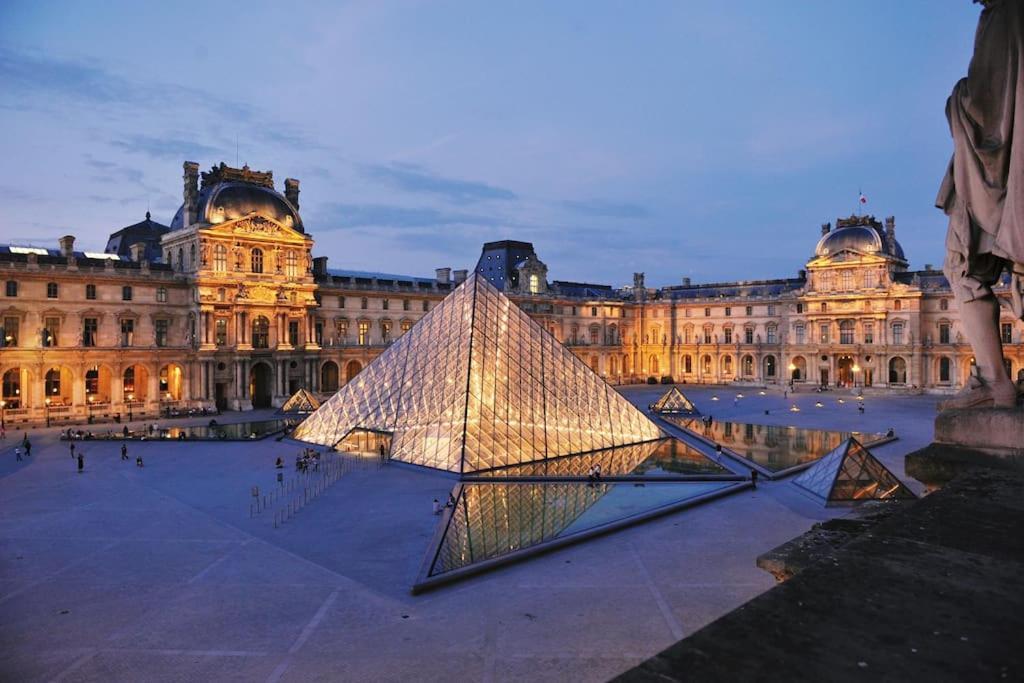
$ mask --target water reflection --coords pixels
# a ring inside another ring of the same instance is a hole
[[[600,466],[602,476],[642,476],[647,477],[712,474],[733,474],[729,470],[683,442],[672,438],[664,438],[659,440],[596,451],[592,453],[570,456],[511,466],[475,473],[480,476],[500,477],[585,477],[594,466]]]
[[[700,418],[664,417],[666,421],[700,435],[727,448],[746,459],[774,473],[817,460],[835,448],[850,436],[855,436],[864,443],[871,443],[884,437],[880,434],[808,429],[798,427],[715,421],[709,426]]]
[[[554,540],[567,538],[608,524],[735,485],[731,482],[669,482],[633,483],[529,482],[464,483],[429,571],[429,576],[434,576],[504,556]]]

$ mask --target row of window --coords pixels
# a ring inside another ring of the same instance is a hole
[[[68,372],[62,372],[60,368],[51,368],[44,374],[44,398],[46,405],[63,404],[70,400],[68,393]],[[133,366],[124,370],[122,377],[122,393],[126,402],[141,402],[145,400],[147,372],[144,367]],[[2,380],[2,395],[5,407],[14,410],[25,406],[25,397],[22,392],[22,370],[16,367],[4,372]],[[181,398],[182,380],[183,372],[179,365],[166,365],[159,370],[157,387],[160,399],[176,400]],[[109,401],[109,385],[111,378],[106,370],[102,376],[99,366],[87,370],[83,379],[86,397],[90,404],[96,399],[100,402]]]
[[[46,297],[49,299],[56,299],[60,298],[60,287],[59,283],[53,282],[46,283]],[[19,282],[12,280],[7,280],[5,286],[5,293],[7,297],[17,297],[19,294]],[[85,285],[85,300],[97,300],[97,285],[89,283]],[[132,301],[134,297],[134,291],[132,286],[125,285],[121,289],[121,297],[123,301]],[[167,288],[159,286],[156,290],[156,302],[167,302]]]
[[[20,318],[12,316],[3,317],[3,326],[0,330],[0,347],[19,347],[20,329]],[[60,338],[61,318],[48,316],[43,319],[43,327],[40,333],[40,346],[47,348],[57,347]],[[97,346],[98,334],[98,319],[94,317],[85,317],[82,323],[82,336],[80,342],[80,346],[91,347]],[[123,318],[120,322],[120,347],[130,347],[134,345],[136,322],[134,318]],[[161,318],[154,321],[154,342],[157,347],[167,347],[169,338],[170,320]]]
[[[409,299],[401,299],[402,311],[410,311],[412,308],[412,301]],[[369,300],[366,296],[359,299],[359,306],[360,310],[368,310]],[[338,296],[338,307],[344,310],[347,306],[347,297],[343,296]],[[391,300],[384,297],[381,301],[382,310],[391,310]],[[421,308],[423,312],[429,312],[429,301],[424,299],[421,303]]]

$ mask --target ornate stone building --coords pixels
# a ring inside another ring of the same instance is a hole
[[[299,181],[286,178],[283,195],[275,189],[272,173],[218,166],[201,175],[197,163],[184,164],[183,203],[168,227],[147,219],[113,233],[104,253],[75,251],[73,237],[62,238],[58,249],[0,246],[0,328],[0,369],[3,418],[9,423],[136,417],[189,409],[240,409],[278,405],[301,386],[325,395],[335,391],[456,287],[468,271],[439,268],[432,279],[328,268],[326,257],[317,258],[299,212]],[[970,372],[971,352],[963,337],[945,278],[936,270],[910,271],[890,217],[883,225],[866,215],[824,226],[812,256],[796,277],[769,281],[692,284],[650,289],[639,272],[630,288],[546,279],[548,270],[528,242],[501,241],[485,244],[476,269],[611,383],[672,377],[678,382],[852,386],[949,392],[963,384]],[[1001,326],[1012,376],[1024,380],[1024,328],[1007,317]]]

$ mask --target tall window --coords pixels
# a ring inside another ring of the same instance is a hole
[[[939,326],[939,344],[950,344],[950,324],[946,323],[940,323]]]
[[[804,344],[806,339],[804,326],[797,326],[794,328],[795,334],[795,344]]]
[[[2,397],[8,408],[17,409],[21,407],[21,393],[20,389],[21,377],[21,372],[20,368],[16,367],[8,370],[3,374],[2,387]]]
[[[951,363],[949,357],[942,357],[939,361],[939,381],[946,383],[950,382],[951,376]]]
[[[52,299],[57,299],[59,290],[58,283],[51,282],[46,285],[47,298]]]
[[[683,360],[684,372],[688,374],[692,373],[692,357],[689,355],[684,355]]]
[[[712,340],[712,328],[706,327],[703,331],[703,343],[710,344]]]
[[[754,329],[750,327],[746,327],[744,330],[744,343],[748,344],[752,344],[754,339]]]
[[[429,301],[425,300],[422,303],[422,311],[426,313],[429,309]]]
[[[874,344],[874,326],[873,322],[864,322],[862,326],[863,328],[864,344]]]
[[[711,311],[710,307],[705,307],[704,310],[704,316],[706,317],[710,317],[711,313]]]
[[[540,291],[540,284],[539,277],[535,274],[531,274],[529,277],[529,292],[532,294],[538,294]]]
[[[95,300],[97,297],[95,284],[87,284],[85,288],[85,298],[88,300]]]
[[[854,321],[850,320],[845,320],[840,322],[840,344],[854,344]]]
[[[177,268],[180,272],[184,270],[184,252],[182,248],[177,249]]]
[[[948,310],[949,304],[948,300],[946,299],[941,299],[940,302],[940,310],[944,311]]]
[[[749,305],[745,307],[745,315],[750,317],[753,313],[753,307]]]
[[[724,343],[728,344],[732,344],[732,328],[724,328]]]
[[[15,347],[18,345],[19,325],[20,321],[18,317],[3,317],[3,333],[0,346],[9,347]]]
[[[295,320],[290,320],[288,326],[289,345],[298,346],[299,344],[299,321]]]
[[[166,303],[168,299],[167,290],[165,287],[158,287],[156,291],[156,302]]]
[[[845,269],[841,271],[841,286],[844,291],[848,291],[854,289],[853,282],[853,271],[849,269]]]
[[[121,319],[121,347],[129,347],[133,345],[134,333],[134,319],[128,318]]]
[[[252,347],[264,349],[269,347],[269,320],[263,316],[257,316],[254,320],[252,326]]]
[[[894,310],[898,311],[902,309],[902,301],[898,299],[894,301]]]
[[[1012,323],[1002,323],[1000,327],[1001,333],[1001,338],[1003,344],[1008,344],[1012,343]]]
[[[5,287],[5,295],[8,297],[17,297],[18,293],[18,285],[17,281],[7,280]]]
[[[391,337],[392,323],[389,321],[381,321],[381,335],[383,343],[390,343]]]
[[[87,371],[85,377],[85,392],[87,396],[92,396],[98,393],[99,389],[99,373],[98,368],[94,367]]]
[[[368,345],[369,341],[370,321],[359,321],[358,326],[358,345]]]
[[[94,347],[97,343],[98,319],[93,317],[88,317],[83,319],[83,329],[82,340],[83,346],[90,347]]]
[[[403,299],[402,302],[402,309],[403,311],[407,311],[411,310],[411,301],[408,299]]]
[[[338,307],[343,310],[346,306],[346,298],[343,296],[339,296],[338,299]]]
[[[264,273],[264,255],[262,249],[256,248],[251,250],[251,273]]]
[[[61,396],[61,374],[59,368],[53,368],[48,370],[45,376],[44,388],[46,397]]]
[[[294,278],[298,276],[298,257],[295,251],[288,251],[285,258],[285,273],[287,277]]]
[[[223,318],[218,318],[215,322],[215,346],[227,346],[227,320]]]
[[[128,396],[135,392],[135,369],[133,365],[124,371],[122,385],[123,394],[127,400],[131,401],[133,397]]]
[[[362,297],[360,301],[360,308],[365,311],[368,307],[368,300],[366,297]]]
[[[44,347],[57,347],[60,330],[60,317],[46,317],[44,321],[43,337],[42,341]]]
[[[412,321],[407,320],[403,320],[400,325],[401,332],[404,334],[410,330],[413,324]]]
[[[382,310],[389,310],[389,299],[385,298],[382,301]]]
[[[226,272],[227,268],[227,249],[225,245],[221,244],[215,244],[213,251],[213,269],[217,272]]]
[[[727,317],[731,317],[731,307],[727,306],[726,308],[725,306],[725,316]]]
[[[768,304],[767,307],[767,315],[770,316],[775,316],[776,314],[776,308],[775,304]]]
[[[131,286],[122,286],[122,301],[132,301],[133,297],[133,290]]]
[[[864,288],[874,288],[876,283],[875,272],[872,270],[866,270],[863,274],[863,280]]]
[[[167,347],[169,326],[169,321],[165,319],[157,319],[155,322],[155,343],[157,347]]]
[[[896,345],[900,345],[904,343],[904,327],[903,323],[896,322],[892,326],[892,343]]]
[[[830,324],[821,324],[819,327],[819,343],[826,344],[830,342]]]
[[[189,249],[189,260],[188,265],[190,271],[194,271],[196,263],[196,244],[192,243]]]

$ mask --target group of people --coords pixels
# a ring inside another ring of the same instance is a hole
[[[25,456],[31,456],[31,452],[32,446],[31,442],[28,438],[26,433],[24,432],[21,444],[15,448],[16,461],[23,461],[22,452],[24,452]],[[5,433],[3,438],[6,438]]]
[[[313,471],[319,471],[321,454],[313,448],[305,448],[296,458],[295,463],[296,471],[307,472],[312,465]],[[283,469],[283,462],[281,458],[278,458],[276,464],[277,469]]]
[[[588,469],[588,482],[595,483],[601,481],[602,473],[600,464],[596,464]]]

